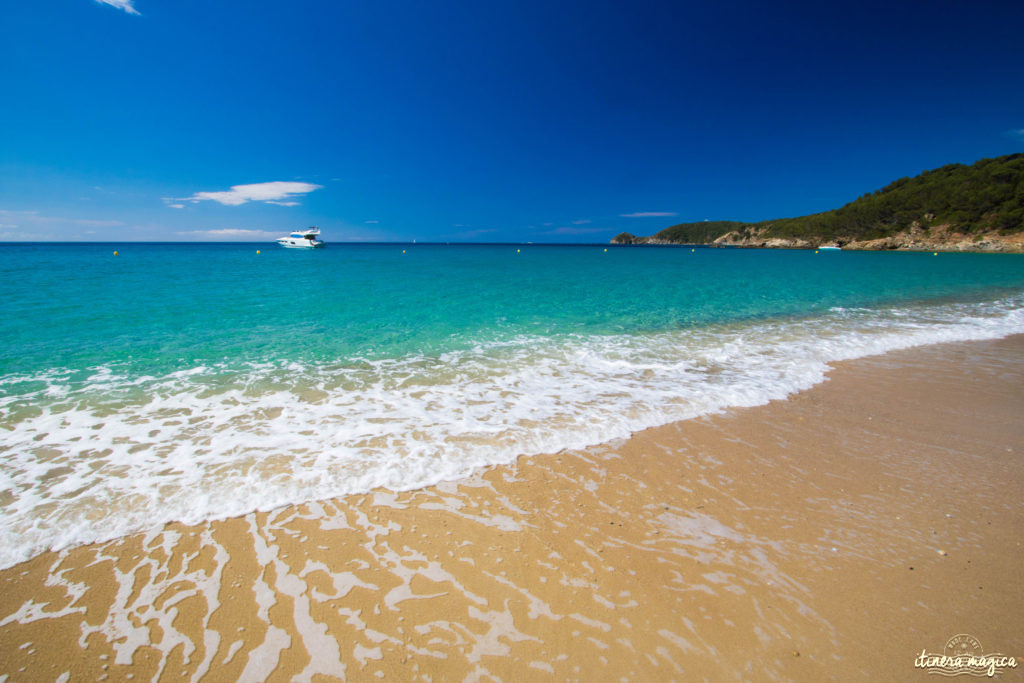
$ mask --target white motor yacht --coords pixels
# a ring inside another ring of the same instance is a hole
[[[275,241],[283,247],[294,248],[317,248],[326,246],[324,241],[318,239],[320,232],[319,228],[313,226],[304,230],[292,232],[289,236],[279,238]]]

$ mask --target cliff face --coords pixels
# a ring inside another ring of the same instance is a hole
[[[753,248],[816,248],[822,246],[834,246],[849,250],[883,250],[987,252],[1024,253],[1024,232],[1002,235],[997,231],[969,234],[959,232],[948,225],[933,226],[926,229],[915,223],[911,228],[886,237],[868,240],[851,240],[837,239],[827,240],[771,237],[768,233],[768,228],[759,228],[746,232],[732,231],[714,240],[714,245]]]
[[[810,249],[825,246],[841,247],[846,250],[880,250],[1024,253],[1024,233],[1002,235],[995,231],[971,234],[959,232],[947,225],[934,226],[925,230],[915,223],[910,229],[882,238],[866,240],[784,238],[770,236],[768,228],[763,227],[745,231],[730,231],[709,243],[714,246],[748,248]],[[653,236],[637,236],[627,233],[622,233],[611,240],[611,244],[628,245],[677,245],[682,243]]]

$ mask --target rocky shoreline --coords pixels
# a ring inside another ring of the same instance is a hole
[[[926,230],[915,223],[910,229],[882,238],[872,240],[796,238],[769,237],[771,226],[755,227],[727,232],[711,242],[703,242],[706,246],[752,248],[813,249],[821,247],[839,247],[845,250],[887,250],[1000,253],[1024,253],[1024,233],[1001,235],[998,231],[970,234],[960,233],[948,225],[934,226]],[[625,232],[610,240],[612,244],[629,245],[677,245],[683,243],[652,237],[638,237]]]

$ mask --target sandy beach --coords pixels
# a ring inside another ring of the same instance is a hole
[[[520,459],[515,467],[493,467],[465,480],[405,493],[385,492],[314,503],[190,527],[177,524],[112,542],[46,553],[0,573],[0,680],[351,680],[691,680],[695,679],[912,680],[929,676],[913,664],[922,651],[941,653],[950,637],[970,633],[987,653],[1024,657],[1024,505],[1024,335],[997,341],[935,345],[837,364],[825,383],[783,401],[659,427],[590,449]]]

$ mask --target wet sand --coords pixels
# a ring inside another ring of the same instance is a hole
[[[1024,551],[1024,335],[993,342],[939,345],[838,364],[826,383],[783,401],[647,430],[623,441],[572,452],[520,459],[515,467],[493,467],[468,480],[397,494],[384,491],[189,527],[177,525],[104,544],[44,554],[0,573],[0,680],[176,679],[241,680],[383,679],[504,680],[864,679],[905,680],[928,677],[913,661],[924,650],[939,653],[955,634],[972,634],[988,652],[1024,657]]]

